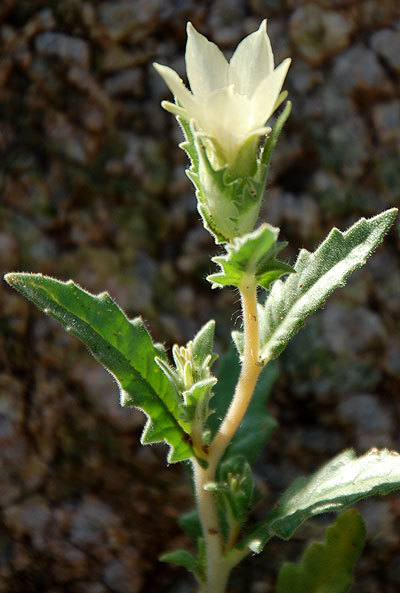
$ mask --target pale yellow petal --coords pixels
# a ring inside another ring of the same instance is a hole
[[[207,40],[204,36],[197,32],[193,25],[189,22],[187,26],[187,33],[188,35],[185,56],[187,75],[192,93],[195,95],[204,95],[215,90],[228,86],[228,78],[229,66],[223,54],[215,44]]]
[[[255,125],[260,126],[264,124],[269,119],[273,112],[283,85],[291,60],[287,58],[268,76],[259,84],[252,98],[252,106]]]
[[[186,110],[190,113],[194,105],[193,97],[189,90],[185,86],[182,80],[176,72],[170,68],[156,63],[152,63],[155,69],[162,78],[174,96],[182,106]]]
[[[237,92],[251,97],[262,80],[268,76],[274,69],[274,60],[269,38],[266,31],[266,20],[264,20],[257,31],[249,35],[241,41],[234,53],[230,61],[229,74],[229,82],[234,85]]]
[[[254,129],[251,108],[251,104],[246,97],[239,95],[233,91],[233,86],[213,92],[202,100],[198,105],[197,123],[202,131],[217,141],[225,153],[227,158],[227,162],[233,162],[238,149],[250,130]]]

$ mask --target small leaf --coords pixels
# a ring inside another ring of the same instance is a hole
[[[305,318],[322,306],[327,298],[335,289],[344,285],[349,274],[364,263],[381,241],[395,220],[397,209],[393,208],[370,219],[361,219],[344,233],[335,228],[313,254],[302,248],[294,268],[296,274],[290,275],[285,281],[279,280],[273,284],[261,313],[263,317],[260,333],[261,359],[266,360],[277,357],[285,348],[289,340],[304,324]],[[236,342],[240,349],[240,340],[236,338]]]
[[[62,282],[40,274],[10,273],[5,278],[7,282],[46,313],[61,322],[68,332],[76,336],[86,344],[96,359],[104,365],[115,378],[120,389],[121,404],[140,408],[147,415],[147,422],[141,438],[143,444],[165,441],[170,445],[169,462],[181,461],[193,456],[193,450],[187,441],[185,427],[180,419],[180,407],[174,391],[168,380],[155,362],[155,357],[165,356],[159,345],[154,345],[141,319],[129,320],[106,292],[95,296],[85,291],[72,281]]]
[[[255,553],[259,553],[267,541],[275,535],[288,540],[300,524],[310,517],[327,512],[338,512],[360,500],[375,495],[386,495],[400,488],[400,454],[386,449],[380,450],[372,449],[362,457],[357,458],[353,450],[347,450],[336,457],[309,478],[297,478],[279,500],[276,506],[263,523],[259,526],[239,544],[239,548],[246,546]]]
[[[209,361],[210,361],[208,366],[216,359],[216,355],[212,353],[214,341],[215,325],[215,320],[211,320],[205,324],[197,334],[193,340],[193,359],[195,364],[199,367],[201,367]]]
[[[202,535],[202,529],[198,514],[197,509],[192,509],[179,517],[178,522],[180,526],[185,533],[190,536],[193,542],[197,542]]]
[[[224,460],[237,455],[244,455],[250,464],[254,462],[277,425],[276,421],[269,415],[266,405],[273,385],[277,377],[277,368],[275,364],[270,363],[262,370],[249,407],[224,456]],[[214,396],[211,402],[216,411],[209,419],[209,425],[212,435],[216,433],[219,426],[226,413],[233,396],[240,372],[240,362],[236,351],[232,346],[225,355],[220,359],[218,383],[214,386]]]
[[[159,557],[159,561],[171,563],[184,567],[195,575],[198,581],[202,582],[203,578],[201,573],[201,569],[197,560],[194,556],[185,550],[181,549],[173,551],[164,553]]]
[[[339,515],[335,524],[329,527],[326,532],[325,542],[311,544],[304,553],[301,564],[285,563],[280,570],[277,583],[277,593],[347,593],[353,582],[353,573],[356,562],[361,553],[364,544],[365,534],[365,525],[361,516],[355,509],[350,509]]]
[[[218,469],[218,482],[225,488],[220,488],[218,493],[217,498],[222,499],[225,505],[229,508],[229,512],[239,524],[244,521],[253,502],[255,488],[250,466],[245,457],[240,454],[221,463]]]
[[[271,283],[284,274],[293,272],[292,268],[286,264],[276,259],[277,253],[285,247],[286,243],[276,243],[280,229],[265,223],[256,230],[241,237],[235,238],[232,243],[225,245],[226,255],[212,258],[212,260],[220,266],[221,272],[209,275],[207,279],[212,283],[213,288],[231,285],[240,288],[246,277],[251,276],[256,278],[258,284],[268,290]]]

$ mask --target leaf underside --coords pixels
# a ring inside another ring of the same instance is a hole
[[[280,570],[277,583],[277,593],[347,593],[353,582],[353,574],[356,562],[362,550],[365,537],[365,526],[361,516],[355,509],[350,509],[338,516],[336,523],[327,529],[325,541],[321,543],[312,543],[305,552],[300,564],[285,563]]]
[[[289,539],[293,534],[299,525],[312,516],[328,512],[338,512],[364,498],[375,495],[386,495],[400,488],[400,455],[394,451],[372,449],[366,454],[357,458],[354,451],[349,449],[337,456],[309,478],[302,477],[295,480],[279,500],[273,511],[269,515],[266,520],[262,523],[238,545],[239,550],[246,546],[255,553],[259,553],[270,538],[276,535],[284,539]]]
[[[170,447],[168,462],[178,462],[193,456],[193,451],[185,435],[185,429],[180,420],[180,410],[173,388],[154,360],[156,356],[166,358],[161,346],[153,344],[141,318],[129,319],[106,292],[93,296],[72,281],[62,282],[40,274],[11,273],[4,278],[14,288],[34,303],[43,311],[60,322],[68,332],[77,337],[86,344],[93,355],[114,377],[120,389],[121,404],[125,406],[133,406],[142,410],[147,416],[147,422],[141,438],[143,444],[165,441]]]

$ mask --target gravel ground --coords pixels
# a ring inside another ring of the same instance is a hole
[[[155,59],[184,73],[185,22],[189,20],[229,54],[240,39],[267,17],[277,63],[287,56],[294,58],[286,84],[294,109],[275,154],[262,218],[282,228],[282,237],[290,242],[286,257],[293,262],[299,247],[315,248],[334,224],[343,230],[360,216],[370,216],[400,202],[400,9],[398,0],[212,0],[201,2],[190,0],[97,0],[2,0],[0,7],[0,270],[37,271],[78,282],[93,293],[107,289],[130,316],[143,315],[156,341],[185,343],[210,316],[217,320],[217,346],[221,352],[227,347],[229,325],[239,326],[237,295],[227,290],[212,293],[204,277],[213,269],[208,257],[219,252],[199,223],[192,189],[185,175],[186,157],[176,146],[181,134],[175,121],[158,106],[169,93],[150,65]],[[139,447],[143,415],[119,406],[117,389],[109,375],[92,360],[82,345],[5,285],[0,292],[0,590],[5,593],[184,593],[192,591],[192,582],[181,570],[157,563],[158,554],[186,543],[175,522],[182,510],[191,508],[191,488],[182,466],[165,467],[165,446]],[[265,497],[255,512],[259,517],[296,475],[312,471],[343,448],[353,445],[360,454],[374,446],[400,449],[400,267],[398,226],[374,256],[304,329],[283,354],[270,409],[281,425],[254,471]],[[352,593],[398,593],[400,586],[400,499],[394,496],[360,505],[368,526],[368,542]],[[230,593],[272,593],[276,571],[283,559],[297,559],[307,537],[320,537],[324,520],[300,530],[291,544],[274,541],[268,554],[247,560],[232,579]]]

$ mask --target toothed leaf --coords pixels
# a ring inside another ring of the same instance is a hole
[[[300,564],[290,563],[285,563],[280,570],[277,583],[277,593],[347,593],[353,583],[353,574],[355,566],[363,548],[366,530],[362,517],[356,510],[350,509],[339,515],[335,524],[329,527],[326,532],[326,537],[324,543],[312,543],[305,552]]]
[[[337,456],[309,478],[302,477],[295,480],[278,501],[274,509],[264,521],[238,545],[239,549],[247,546],[254,553],[259,553],[268,540],[275,535],[288,540],[293,534],[299,525],[312,516],[328,512],[338,512],[360,500],[375,495],[386,495],[400,488],[400,455],[394,451],[373,449],[366,454],[357,458],[353,450],[348,450]]]
[[[155,361],[156,356],[166,358],[160,345],[154,345],[141,319],[136,318],[130,321],[107,293],[93,295],[84,290],[72,281],[62,282],[40,274],[12,273],[5,277],[9,284],[34,303],[47,314],[60,321],[67,331],[82,340],[88,347],[95,358],[105,366],[115,378],[120,389],[121,404],[125,406],[133,406],[142,410],[147,416],[147,422],[141,438],[143,444],[165,441],[170,447],[168,458],[170,462],[182,461],[193,456],[192,448],[186,440],[185,429],[176,395],[170,383]]]
[[[278,280],[273,284],[263,307],[259,309],[260,337],[260,356],[263,361],[278,357],[289,341],[304,324],[306,318],[324,304],[329,295],[337,288],[344,286],[349,274],[365,263],[367,259],[379,244],[395,220],[397,209],[393,208],[370,219],[361,219],[346,231],[342,232],[335,228],[313,254],[302,248],[294,268],[295,274],[291,274],[286,280]],[[242,354],[243,342],[241,334],[236,331],[233,337],[238,350]]]

